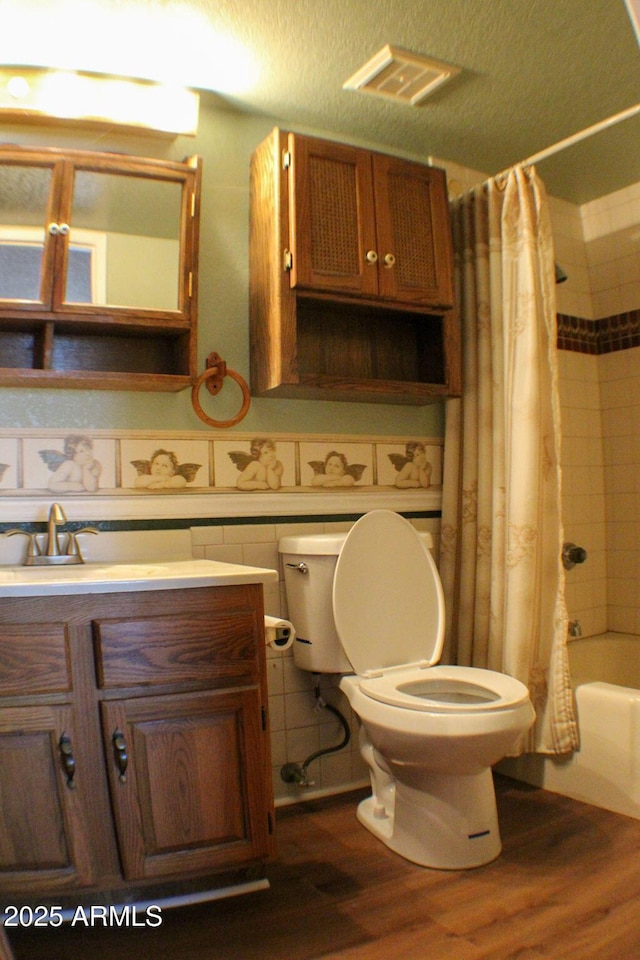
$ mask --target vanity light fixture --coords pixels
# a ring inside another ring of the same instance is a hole
[[[194,136],[197,131],[199,100],[198,94],[190,90],[154,82],[70,71],[30,68],[5,67],[0,70],[0,119],[5,122],[60,122],[126,128],[169,136],[185,135]]]
[[[343,84],[343,89],[361,91],[394,100],[412,106],[419,104],[436,89],[460,73],[461,68],[396,47],[386,45]]]

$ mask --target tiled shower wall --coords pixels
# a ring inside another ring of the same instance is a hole
[[[566,538],[588,549],[588,562],[567,572],[567,598],[571,619],[579,619],[585,636],[611,630],[640,635],[640,183],[580,207],[554,200],[551,205],[557,259],[568,274],[568,280],[557,288],[561,338],[560,383],[563,430],[563,510]]]
[[[559,355],[560,365],[560,393],[562,420],[562,460],[563,512],[565,539],[584,547],[588,554],[587,562],[566,573],[566,594],[570,619],[578,619],[585,635],[599,634],[607,630],[607,574],[604,457],[598,357],[571,351],[561,351]]]
[[[599,358],[603,433],[608,597],[607,602],[608,629],[640,635],[640,346],[630,349],[608,354]]]

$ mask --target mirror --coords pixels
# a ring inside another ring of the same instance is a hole
[[[0,170],[0,299],[40,301],[45,243],[45,228],[52,177],[52,168],[1,165]]]
[[[74,167],[70,206],[66,216],[62,175],[59,171],[60,161],[55,160],[47,165],[23,165],[0,161],[0,300],[44,305],[45,309],[57,309],[53,298],[55,243],[68,242],[66,273],[58,298],[65,305],[91,304],[96,306],[169,312],[180,310],[182,210],[184,180],[162,178],[162,173],[83,169],[80,162]],[[54,223],[64,218],[69,224],[68,234],[64,225]],[[47,226],[50,220],[55,224],[53,235]]]
[[[171,311],[178,310],[180,267],[180,239],[182,184],[136,176],[79,170],[75,173],[70,224],[70,240],[69,263],[71,269],[73,251],[84,251],[92,265],[91,300],[94,304]],[[66,303],[86,302],[86,290],[79,289],[77,272],[68,269],[64,299]]]

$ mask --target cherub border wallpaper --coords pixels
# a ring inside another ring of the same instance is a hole
[[[212,436],[200,433],[87,430],[0,430],[0,497],[54,494],[58,497],[101,495],[189,494],[224,492],[308,492],[316,490],[418,490],[442,485],[443,438],[418,437],[331,437],[279,435],[217,434]]]

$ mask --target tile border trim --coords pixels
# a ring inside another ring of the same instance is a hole
[[[596,320],[592,320],[564,314],[557,314],[557,345],[559,349],[596,356],[640,346],[640,308]]]

